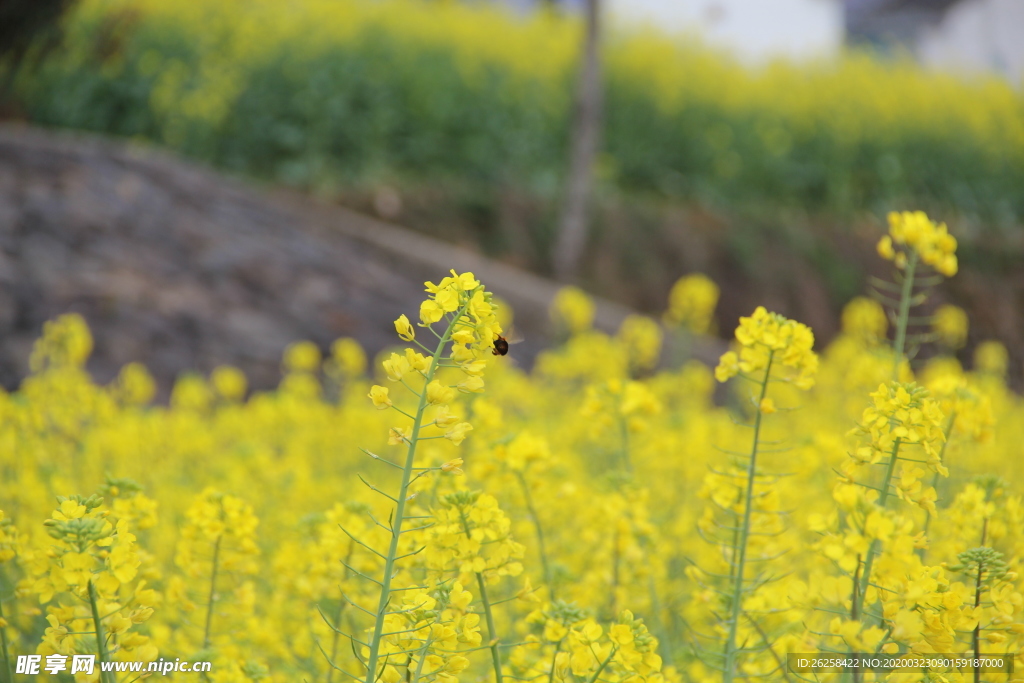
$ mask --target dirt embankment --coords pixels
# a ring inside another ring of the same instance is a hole
[[[516,327],[528,340],[513,351],[526,364],[547,341],[547,307],[559,285],[545,279],[381,221],[301,196],[243,184],[160,152],[113,141],[10,126],[0,128],[0,384],[11,389],[26,375],[29,350],[45,321],[69,310],[84,315],[97,341],[89,368],[100,381],[109,380],[123,364],[140,360],[152,370],[165,394],[176,374],[190,370],[205,372],[224,362],[245,369],[254,388],[273,387],[279,379],[281,351],[291,342],[307,338],[326,349],[336,337],[354,336],[372,353],[397,342],[392,322],[400,313],[415,313],[423,296],[423,281],[440,279],[450,268],[473,271],[516,310]],[[599,304],[598,326],[614,330],[628,309],[602,300]]]
[[[155,373],[164,396],[176,375],[189,370],[207,372],[222,362],[242,367],[257,390],[277,385],[282,350],[291,342],[308,338],[326,350],[337,337],[354,336],[373,354],[396,342],[392,322],[399,314],[415,312],[423,295],[422,281],[440,279],[450,268],[473,271],[516,310],[516,329],[527,341],[513,348],[516,361],[527,365],[550,340],[547,308],[559,285],[540,276],[419,233],[301,194],[237,181],[164,152],[118,141],[11,125],[0,125],[0,385],[13,389],[27,373],[29,350],[45,321],[70,310],[83,314],[97,339],[89,368],[100,381],[109,380],[125,362],[141,361]],[[756,245],[752,268],[742,266],[722,235],[688,216],[677,220],[669,216],[657,232],[658,243],[647,243],[639,231],[598,233],[591,251],[625,253],[629,244],[647,254],[643,267],[622,271],[621,264],[592,260],[584,279],[626,301],[654,310],[664,305],[649,292],[665,292],[681,271],[704,270],[723,287],[717,327],[726,333],[759,303],[810,324],[823,344],[836,332],[840,302],[830,300],[825,282],[833,270],[779,242]],[[1001,268],[969,267],[940,287],[931,307],[943,300],[961,305],[971,313],[971,339],[964,360],[978,341],[995,337],[1008,345],[1013,359],[1011,382],[1020,386],[1024,341],[1024,260],[1004,253]],[[819,230],[820,251],[853,274],[888,276],[887,267],[872,252],[880,228],[860,231]],[[599,299],[597,327],[613,331],[630,308]],[[695,351],[700,359],[713,364],[725,343],[712,340]],[[420,221],[425,231],[433,228],[429,217]]]

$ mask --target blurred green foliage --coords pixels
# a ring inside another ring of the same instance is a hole
[[[68,22],[65,48],[15,76],[15,90],[32,121],[152,140],[231,171],[295,185],[328,190],[360,183],[453,181],[468,186],[512,185],[538,196],[555,196],[563,172],[573,67],[580,32],[574,19],[548,14],[514,18],[491,6],[409,0],[306,0],[290,3],[222,1],[85,0]],[[606,49],[607,82],[602,183],[633,195],[696,201],[723,208],[777,206],[838,213],[912,207],[943,215],[955,212],[992,228],[1014,229],[1024,214],[1024,99],[1007,85],[993,80],[969,84],[949,77],[925,74],[912,66],[850,55],[833,63],[771,66],[751,72],[712,52],[653,35],[613,36]]]

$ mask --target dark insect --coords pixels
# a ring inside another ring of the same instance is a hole
[[[509,350],[509,342],[505,337],[498,335],[496,339],[493,342],[492,354],[498,356],[506,356]]]

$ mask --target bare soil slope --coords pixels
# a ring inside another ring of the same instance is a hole
[[[545,341],[548,304],[559,286],[550,281],[398,227],[302,196],[247,185],[161,152],[114,141],[17,126],[0,126],[0,384],[13,388],[25,376],[30,348],[46,320],[71,310],[84,315],[97,339],[89,368],[100,381],[109,380],[123,364],[139,360],[152,369],[164,394],[176,374],[190,369],[205,372],[224,362],[245,369],[254,388],[273,387],[279,378],[281,352],[292,340],[309,339],[326,349],[337,337],[352,336],[374,352],[396,342],[392,321],[400,314],[417,312],[425,279],[437,280],[451,268],[474,271],[516,310],[517,327],[529,341],[514,348],[514,355],[527,364]],[[609,302],[599,302],[598,327],[614,328],[628,310]]]

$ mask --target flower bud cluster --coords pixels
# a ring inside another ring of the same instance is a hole
[[[457,491],[444,496],[434,514],[434,524],[429,531],[429,541],[425,550],[427,566],[438,571],[455,570],[463,583],[469,584],[475,574],[482,576],[487,584],[494,584],[503,576],[518,576],[523,572],[522,561],[525,548],[511,537],[511,521],[498,506],[497,500],[493,496],[479,492]]]
[[[469,666],[470,660],[459,652],[460,648],[479,646],[482,640],[479,615],[468,611],[473,596],[457,581],[450,584],[443,584],[432,590],[420,589],[403,591],[400,604],[384,619],[384,637],[381,643],[381,652],[384,662],[378,677],[386,683],[399,683],[403,678],[400,662],[404,663],[409,675],[417,672],[419,680],[443,683],[457,683],[457,675]],[[364,648],[363,656],[367,657],[368,649]]]
[[[117,519],[99,495],[88,496],[58,496],[58,506],[44,525],[52,542],[48,550],[31,552],[26,559],[30,575],[23,583],[24,588],[37,594],[40,603],[47,604],[47,626],[36,652],[43,655],[89,652],[110,658],[152,661],[159,652],[147,636],[132,630],[149,619],[161,601],[160,593],[146,587],[146,582],[137,578],[140,561],[136,540],[127,519]],[[101,645],[96,641],[101,633],[104,641]]]
[[[877,246],[878,254],[887,260],[893,261],[900,270],[906,267],[908,257],[907,251],[912,250],[927,264],[946,277],[952,277],[957,273],[958,265],[956,254],[957,240],[949,233],[945,223],[935,225],[923,211],[891,212],[888,217],[889,233],[880,240]]]
[[[599,674],[602,680],[620,683],[627,681],[641,681],[660,682],[664,680],[661,657],[657,653],[658,641],[648,631],[642,619],[635,618],[631,611],[623,611],[609,627],[605,628],[575,604],[555,601],[531,613],[526,620],[541,632],[530,636],[531,645],[517,650],[512,663],[518,675],[525,678],[548,677],[569,683],[592,680]]]
[[[670,290],[668,308],[664,315],[665,323],[675,327],[681,327],[694,334],[707,334],[712,328],[714,310],[718,302],[720,292],[718,286],[708,277],[700,273],[680,278]]]
[[[922,449],[926,466],[934,472],[947,476],[949,471],[941,464],[940,449],[945,437],[943,430],[944,416],[939,404],[925,388],[915,383],[902,383],[894,381],[880,385],[871,395],[872,404],[863,411],[860,425],[851,431],[851,435],[861,435],[867,438],[868,443],[856,449],[844,467],[844,474],[852,476],[857,467],[867,464],[878,464],[890,457],[898,441],[901,448],[914,446]]]
[[[775,313],[770,313],[763,307],[758,307],[750,317],[742,317],[734,335],[740,347],[738,355],[734,350],[723,354],[715,371],[716,379],[723,382],[740,373],[751,374],[767,369],[770,363],[774,371],[772,378],[790,382],[800,389],[809,389],[813,384],[818,365],[818,357],[813,351],[814,337],[810,327]]]
[[[402,354],[392,352],[382,365],[389,382],[402,384],[421,399],[423,405],[435,408],[432,421],[422,426],[440,428],[442,436],[456,445],[460,445],[474,427],[451,413],[450,406],[458,395],[482,393],[484,389],[483,375],[489,356],[493,356],[494,343],[502,333],[492,296],[471,273],[457,274],[453,269],[451,277],[444,277],[438,285],[427,281],[425,290],[432,295],[422,303],[420,310],[420,327],[433,330],[432,325],[444,319],[448,322],[444,335],[434,331],[440,341],[438,353],[432,358],[407,347]],[[374,384],[368,395],[374,406],[381,410],[392,408],[400,410],[395,404],[388,387]],[[425,350],[429,350],[417,342],[415,329],[407,317],[403,314],[395,322],[396,332],[402,340],[419,344]],[[389,445],[408,444],[413,436],[407,427],[392,427],[389,433]],[[417,374],[425,384],[419,394],[408,385],[407,377]],[[442,370],[447,367],[461,370],[461,379],[451,378]]]

